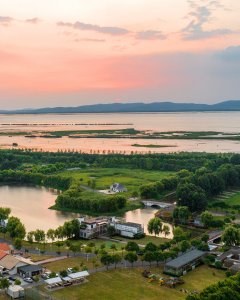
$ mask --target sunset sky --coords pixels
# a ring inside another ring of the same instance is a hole
[[[96,103],[121,102],[143,102],[164,101],[212,103],[232,99],[240,99],[240,0],[120,0],[0,0],[0,109],[54,106],[71,106]]]

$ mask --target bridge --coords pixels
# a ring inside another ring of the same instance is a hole
[[[164,208],[168,208],[172,207],[173,204],[168,203],[164,202],[155,201],[149,200],[142,200],[144,201],[140,201],[147,207],[153,207]]]

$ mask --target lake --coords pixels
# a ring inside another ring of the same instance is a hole
[[[29,132],[67,130],[111,129],[134,128],[138,130],[146,130],[166,132],[169,131],[216,131],[232,133],[240,133],[240,112],[191,112],[187,113],[133,113],[99,114],[58,114],[36,115],[0,115],[0,132],[9,132],[9,136],[0,136],[0,148],[12,148],[12,143],[17,143],[20,148],[32,148],[45,151],[74,150],[86,152],[94,151],[124,151],[129,154],[132,151],[137,151],[142,153],[153,152],[166,153],[183,151],[194,152],[236,152],[240,153],[240,142],[236,141],[218,140],[193,140],[139,139],[102,139],[90,138],[72,139],[65,137],[59,139],[43,138],[27,138],[23,136],[11,136],[11,132],[19,132],[17,131]],[[132,145],[137,144],[145,145],[149,144],[158,145],[169,145],[173,147],[153,148],[144,147],[138,148]]]
[[[0,207],[7,207],[11,208],[11,215],[18,217],[25,225],[27,232],[38,229],[42,229],[46,231],[50,228],[54,229],[61,225],[66,221],[79,217],[79,214],[67,212],[63,212],[47,209],[54,204],[57,196],[57,190],[49,189],[43,187],[25,186],[4,186],[6,185],[0,187]],[[126,213],[125,217],[126,221],[131,222],[139,223],[143,225],[146,233],[148,221],[154,216],[156,209],[146,208],[148,209],[139,209]],[[172,235],[172,230],[170,236]]]

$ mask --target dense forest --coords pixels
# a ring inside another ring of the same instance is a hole
[[[91,167],[104,167],[113,168],[120,167],[151,170],[176,171],[175,175],[157,182],[143,185],[139,187],[139,191],[142,198],[154,198],[159,194],[172,191],[176,191],[179,206],[187,206],[190,212],[202,211],[206,208],[207,200],[214,196],[231,187],[236,187],[240,186],[240,154],[218,154],[196,153],[175,153],[171,154],[125,155],[114,154],[104,155],[97,154],[69,153],[48,153],[13,150],[2,150],[0,153],[0,182],[5,183],[21,183],[39,185],[50,187],[62,190],[62,193],[57,197],[55,209],[68,209],[74,211],[90,211],[102,213],[107,212],[113,212],[125,207],[127,202],[125,197],[121,196],[108,196],[97,193],[90,193],[82,189],[79,183],[70,178],[57,175],[57,171],[73,169],[81,169]]]
[[[190,300],[227,300],[225,299],[232,300],[239,300],[240,298],[240,275],[239,273],[235,276],[233,276],[226,279],[215,284],[211,285],[203,290],[199,295],[190,295],[185,299]]]
[[[194,171],[204,166],[212,170],[216,170],[220,166],[225,163],[240,164],[240,154],[220,154],[198,153],[188,153],[154,154],[133,154],[129,155],[115,154],[90,154],[75,152],[59,152],[55,153],[49,152],[38,152],[15,150],[1,150],[0,155],[0,170],[15,169],[21,169],[21,166],[28,164],[33,164],[43,169],[46,174],[49,168],[50,173],[54,170],[75,167],[82,167],[89,165],[101,167],[125,167],[138,169],[170,171],[178,171],[184,169],[191,171]]]

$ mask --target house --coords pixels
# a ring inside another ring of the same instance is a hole
[[[189,251],[166,263],[164,267],[164,273],[174,276],[179,276],[184,275],[189,271],[195,269],[195,268],[201,261],[206,254],[207,253],[196,249],[193,249]]]
[[[43,267],[39,265],[35,264],[31,264],[33,265],[28,265],[22,266],[17,268],[17,272],[20,276],[24,278],[28,277],[32,277],[38,275],[40,275],[42,273],[43,269]]]
[[[224,267],[229,268],[229,269],[234,265],[240,264],[240,248],[238,247],[232,247],[232,248],[225,252],[220,254],[216,257],[216,261],[220,261]],[[235,268],[236,270],[236,267]]]
[[[0,227],[2,227],[6,228],[8,221],[8,219],[4,219],[6,220],[1,219],[0,222]]]
[[[133,238],[137,235],[141,235],[144,234],[144,229],[142,225],[137,223],[127,222],[120,222],[115,220],[110,223],[110,226],[114,227],[117,234],[118,234],[125,237]]]
[[[118,183],[113,183],[110,187],[110,191],[116,193],[127,192],[127,190],[122,184]]]
[[[33,264],[30,260],[22,258],[22,257],[13,256],[9,254],[7,254],[7,255],[1,258],[0,261],[0,269],[4,271],[2,272],[7,271],[10,275],[14,275],[17,274],[17,270],[19,267],[28,265]]]
[[[24,298],[24,288],[18,285],[10,285],[7,290],[7,294],[13,299],[15,299]]]
[[[99,217],[100,218],[89,218],[82,217],[78,218],[80,225],[80,237],[86,239],[90,239],[95,238],[99,236],[107,233],[108,223],[108,219]]]

